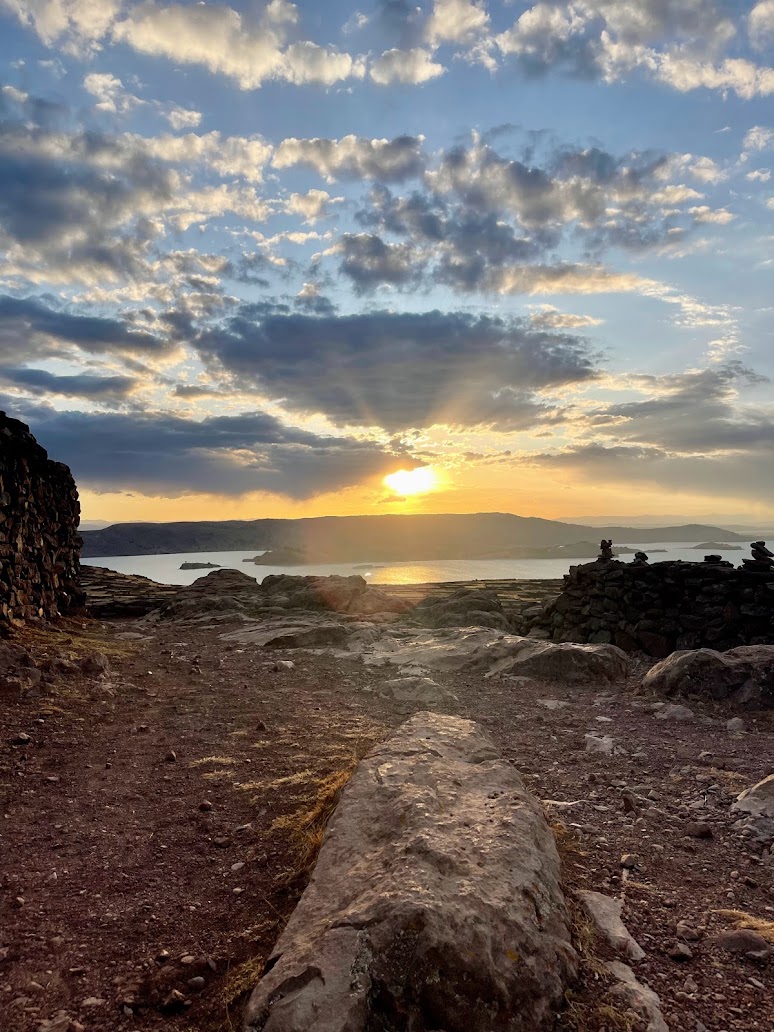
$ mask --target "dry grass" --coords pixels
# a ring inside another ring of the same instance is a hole
[[[311,872],[323,841],[328,822],[338,803],[342,791],[351,778],[359,762],[358,755],[351,754],[346,763],[326,776],[313,781],[314,791],[309,806],[278,818],[272,823],[272,829],[288,832],[296,857],[296,869],[289,874],[288,882],[307,877]]]
[[[731,921],[736,929],[746,929],[751,930],[759,934],[771,944],[774,945],[774,921],[753,916],[742,911],[731,909],[720,909],[712,912]]]

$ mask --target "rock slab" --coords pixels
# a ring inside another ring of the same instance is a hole
[[[331,821],[312,879],[266,965],[266,972],[248,1001],[244,1032],[356,1032],[410,1028],[414,1032],[535,1032],[551,1028],[565,988],[576,972],[566,904],[559,883],[560,866],[554,840],[539,807],[514,769],[499,756],[489,737],[471,721],[423,712],[415,715],[359,765]]]
[[[741,704],[755,704],[774,707],[774,645],[752,645],[739,647],[722,652],[707,648],[674,652],[649,670],[643,681],[644,687],[670,696],[677,694],[701,696],[717,700],[728,700]]]

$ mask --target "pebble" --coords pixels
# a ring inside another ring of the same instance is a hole
[[[693,953],[689,946],[683,942],[677,942],[670,947],[667,952],[670,959],[681,962],[692,959]]]
[[[676,933],[679,939],[690,941],[699,941],[701,934],[697,928],[684,921],[679,921],[676,927]]]
[[[687,823],[684,829],[686,834],[692,838],[703,839],[709,839],[713,838],[713,831],[711,826],[705,822],[692,822]]]
[[[174,750],[170,750],[165,757],[165,761],[171,763],[176,762],[177,758],[176,752]]]
[[[621,856],[620,862],[620,866],[626,869],[633,869],[639,866],[640,862],[640,857],[636,854],[625,854]]]
[[[31,743],[32,739],[28,734],[21,732],[11,739],[11,744],[16,745],[26,745]]]
[[[188,966],[192,965],[195,961],[195,956],[188,954],[190,955],[185,955],[180,958],[180,963],[183,965]]]
[[[205,980],[203,976],[195,976],[188,980],[187,983],[188,988],[194,991],[200,991],[204,988],[205,984]]]
[[[744,720],[738,717],[729,719],[726,723],[726,729],[731,732],[740,732],[744,731],[746,726]]]
[[[105,999],[96,997],[90,997],[83,1001],[81,1006],[85,1008],[100,1007],[105,1005],[106,1001]]]
[[[199,805],[199,810],[203,812],[209,812],[213,809],[213,805],[211,801],[207,800],[203,800]]]

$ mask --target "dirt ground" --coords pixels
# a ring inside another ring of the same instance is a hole
[[[306,814],[327,800],[357,759],[413,711],[364,689],[395,673],[307,651],[270,652],[219,640],[229,625],[206,628],[119,620],[66,621],[58,629],[26,632],[20,639],[38,655],[105,653],[111,669],[103,678],[73,673],[25,695],[3,698],[0,713],[0,1027],[3,1032],[178,1029],[216,1032],[237,1028],[244,991],[255,979],[304,885]],[[730,804],[737,793],[774,771],[774,722],[769,714],[744,714],[745,732],[728,732],[724,721],[735,714],[692,702],[697,719],[687,723],[656,720],[638,686],[645,661],[626,686],[520,685],[516,680],[437,674],[460,700],[451,710],[480,721],[544,804],[562,846],[568,887],[587,887],[625,898],[624,920],[647,954],[636,973],[659,993],[671,1032],[770,1031],[774,1026],[774,966],[724,952],[710,939],[750,915],[774,942],[774,867],[734,829]],[[611,735],[622,752],[610,757],[584,752],[585,733]],[[687,956],[676,960],[676,925],[683,920],[697,930]],[[711,837],[694,838],[689,824],[708,823]],[[548,709],[540,699],[567,704]]]

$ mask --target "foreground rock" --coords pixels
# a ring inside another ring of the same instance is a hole
[[[381,666],[416,667],[442,672],[481,671],[491,675],[512,675],[575,683],[594,681],[616,682],[625,679],[629,668],[629,659],[623,651],[611,645],[591,645],[561,644],[523,637],[485,628],[466,628],[459,630],[438,630],[433,633],[404,631],[386,632],[377,640],[360,649],[367,665]]]
[[[433,628],[478,626],[494,628],[508,631],[513,630],[499,598],[495,592],[466,589],[457,590],[445,597],[428,596],[416,606],[412,614],[412,620],[424,626]]]
[[[723,652],[707,649],[676,652],[654,666],[646,675],[643,682],[644,687],[665,695],[695,695],[718,700],[727,700],[740,704],[774,706],[774,646],[753,645],[739,647]]]
[[[332,613],[350,616],[396,616],[412,608],[409,603],[370,586],[359,576],[302,577],[282,574],[266,577],[260,585],[255,578],[233,569],[216,569],[187,587],[178,589],[173,599],[159,608],[151,619],[178,622],[220,622],[239,620],[250,620],[291,610]]]
[[[749,789],[741,793],[732,806],[732,810],[740,815],[739,827],[758,843],[767,846],[774,844],[774,775],[770,775]]]
[[[420,712],[360,764],[330,824],[312,880],[267,963],[267,972],[249,1000],[244,1027],[251,1032],[355,1032],[397,1026],[419,1032],[442,1029],[452,1032],[528,1032],[549,1029],[577,963],[570,942],[568,913],[559,883],[559,862],[553,838],[540,810],[512,767],[500,759],[490,739],[473,722]]]

